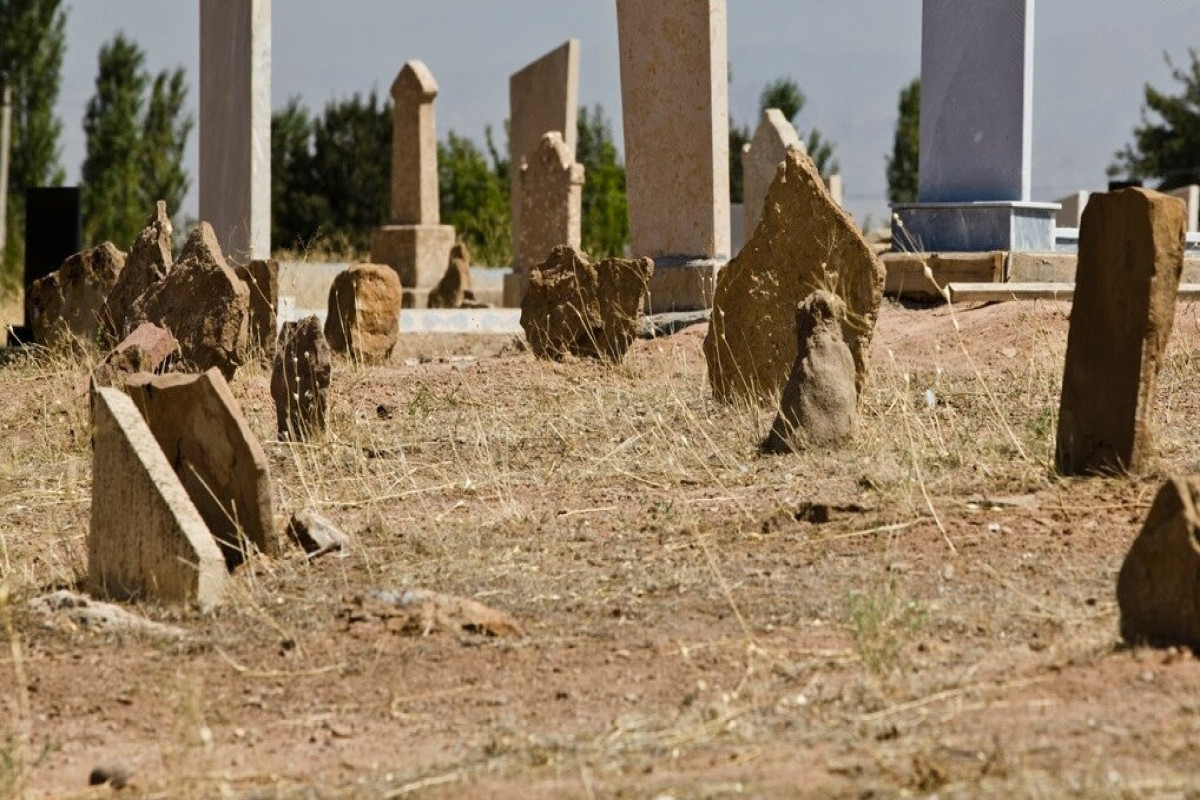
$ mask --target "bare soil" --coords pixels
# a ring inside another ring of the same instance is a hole
[[[277,442],[265,367],[240,372],[232,387],[272,460],[279,518],[312,504],[352,536],[351,550],[305,563],[294,546],[278,559],[254,556],[233,575],[230,603],[212,614],[139,602],[128,609],[188,631],[182,640],[90,632],[28,611],[30,597],[79,583],[85,574],[91,468],[87,400],[78,390],[88,365],[73,360],[0,354],[0,624],[0,793],[103,798],[110,790],[85,788],[95,765],[122,762],[133,774],[129,797],[557,797],[1004,796],[1071,797],[1186,796],[1200,792],[1200,662],[1190,652],[1127,648],[1118,638],[1115,575],[1165,474],[1192,471],[1200,452],[1197,308],[1182,305],[1158,396],[1159,457],[1154,475],[1061,480],[1050,469],[1069,305],[1043,302],[949,309],[884,308],[871,350],[872,376],[856,443],[841,452],[767,457],[757,449],[773,418],[771,410],[718,406],[707,389],[699,326],[667,339],[637,342],[623,365],[539,362],[505,337],[403,337],[393,364],[368,368],[336,363],[329,435],[305,446]],[[449,632],[410,637],[346,612],[369,591],[425,588],[478,600],[515,617],[528,635],[505,639]]]

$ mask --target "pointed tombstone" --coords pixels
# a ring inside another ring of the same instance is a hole
[[[728,68],[725,0],[617,0],[621,81],[629,213],[633,256],[654,258],[656,266],[650,289],[651,312],[708,308],[712,302],[716,272],[731,255],[728,154]]]
[[[794,147],[805,152],[805,147],[793,125],[778,108],[764,110],[763,119],[750,142],[744,146],[741,156],[744,179],[744,197],[743,206],[745,221],[745,236],[751,236],[761,218],[768,191],[780,166],[784,160],[788,149]]]
[[[1068,337],[1057,438],[1056,464],[1063,475],[1142,470],[1153,451],[1152,422],[1158,376],[1173,326],[1179,283],[1184,261],[1185,213],[1182,201],[1144,188],[1092,194],[1081,222],[1075,292]]]
[[[522,216],[523,220],[516,252],[517,264],[540,265],[555,247],[562,245],[576,249],[581,247],[581,211],[584,167],[576,162],[559,132],[550,132],[541,137],[537,147],[523,159],[517,172],[521,190]],[[519,292],[523,296],[528,284],[528,273],[524,272]]]
[[[241,535],[267,556],[279,553],[278,535],[274,525],[272,490],[267,456],[251,430],[220,371],[212,369],[202,374],[132,375],[125,387],[215,539],[221,545],[227,565],[232,568],[243,562],[245,553]]]
[[[405,289],[429,290],[442,276],[455,240],[454,227],[440,224],[436,123],[434,108],[438,87],[426,64],[411,60],[402,69],[391,88],[394,106],[390,211],[390,224],[373,232],[371,244],[372,262],[393,267]]]
[[[136,301],[154,285],[166,279],[174,263],[173,250],[173,227],[164,202],[159,200],[131,248],[124,267],[106,301],[106,320],[111,338],[117,342],[129,335],[141,322],[136,316]]]
[[[88,586],[93,593],[124,598],[143,597],[178,602],[196,602],[205,610],[218,605],[229,573],[220,549],[146,423],[129,397],[116,390],[101,388],[96,391],[93,412],[93,478],[91,519],[88,536]]]

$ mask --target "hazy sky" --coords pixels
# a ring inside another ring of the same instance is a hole
[[[440,136],[451,129],[481,141],[487,123],[498,128],[508,114],[507,76],[571,36],[582,40],[581,102],[603,105],[621,139],[619,77],[614,0],[273,0],[273,100],[276,108],[296,94],[314,109],[358,91],[386,91],[404,61],[424,59],[440,84],[437,112]],[[920,72],[920,1],[916,0],[729,0],[730,103],[735,123],[756,123],[758,95],[765,82],[784,75],[795,79],[809,98],[798,127],[818,126],[834,143],[845,179],[847,204],[861,222],[868,213],[877,221],[887,214],[885,159],[890,150],[899,89]],[[1200,47],[1200,3],[1195,0],[1040,0],[1036,14],[1033,180],[1034,200],[1051,200],[1078,189],[1103,188],[1112,154],[1127,141],[1139,117],[1145,82],[1174,91],[1164,52],[1187,64],[1187,47]],[[153,70],[183,65],[191,81],[193,111],[197,103],[198,3],[194,0],[76,0],[69,14],[68,46],[58,111],[64,121],[63,161],[72,180],[77,179],[84,152],[82,116],[93,90],[99,46],[121,29],[141,44]],[[193,133],[188,162],[194,185],[185,210],[195,214],[196,147]]]

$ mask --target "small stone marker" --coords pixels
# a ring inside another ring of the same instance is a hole
[[[103,388],[97,390],[93,408],[93,478],[91,520],[88,538],[88,584],[90,592],[123,598],[143,597],[178,602],[195,602],[207,610],[220,603],[228,573],[221,551],[133,401],[118,390]]]
[[[30,316],[28,320],[35,342],[50,348],[62,348],[77,344],[96,344],[105,329],[105,303],[125,265],[126,256],[111,243],[105,243],[101,246],[72,255],[58,270],[32,284],[26,306]]]
[[[743,201],[744,231],[746,236],[752,235],[762,216],[764,202],[778,170],[785,158],[789,148],[797,148],[804,152],[805,147],[794,127],[781,110],[772,108],[764,111],[763,118],[750,143],[744,146],[741,156],[744,179]]]
[[[1143,188],[1092,194],[1081,223],[1075,290],[1068,337],[1057,438],[1056,464],[1062,474],[1076,474],[1142,470],[1153,450],[1151,426],[1159,372],[1173,325],[1184,256],[1184,209],[1182,201]]]
[[[428,300],[428,309],[455,309],[461,307],[465,301],[473,301],[469,249],[461,242],[455,244],[451,251],[449,264],[446,272],[435,289],[431,291]]]
[[[516,263],[525,267],[519,289],[522,297],[527,288],[529,268],[542,263],[554,247],[562,245],[578,250],[581,246],[582,190],[584,179],[584,167],[574,162],[574,156],[559,133],[551,132],[543,135],[534,150],[524,157],[517,172],[521,188],[522,220],[515,256]]]
[[[135,315],[170,331],[180,343],[182,359],[199,370],[217,367],[228,381],[245,361],[250,300],[250,290],[227,265],[213,230],[207,223],[201,222],[188,238],[177,261],[165,279],[154,284],[136,303]]]
[[[272,369],[271,390],[277,413],[277,427],[280,438],[301,441],[308,439],[313,434],[325,430],[331,374],[331,353],[318,317],[314,315],[296,322],[284,323]]]
[[[703,344],[714,394],[720,401],[751,400],[774,403],[788,380],[797,356],[795,309],[812,292],[823,289],[838,295],[847,304],[842,334],[855,359],[857,391],[861,392],[867,376],[866,356],[881,301],[885,275],[884,266],[863,237],[853,219],[832,200],[812,160],[799,149],[791,149],[768,193],[762,220],[743,249],[719,276],[710,329]]]
[[[349,543],[348,537],[332,522],[311,508],[306,508],[293,514],[287,528],[288,534],[305,552],[309,560],[324,554],[345,549]]]
[[[111,341],[118,341],[135,329],[141,321],[135,317],[136,301],[154,285],[166,279],[173,265],[173,227],[164,202],[159,200],[131,248],[124,267],[106,301],[106,320]]]
[[[857,420],[856,372],[853,357],[843,338],[843,329],[846,307],[840,297],[827,291],[816,291],[800,304],[796,315],[797,357],[782,397],[780,412],[763,447],[764,451],[775,453],[796,452],[810,448],[834,448],[853,438]]]
[[[278,535],[274,527],[272,490],[267,456],[254,436],[219,370],[213,369],[201,375],[172,374],[160,376],[141,374],[129,378],[126,388],[215,540],[219,542],[231,569],[245,559],[245,546],[241,537],[269,556],[279,553]]]
[[[1143,527],[1126,555],[1118,576],[1117,597],[1120,609],[1120,630],[1122,638],[1132,645],[1147,644],[1159,646],[1181,645],[1195,649],[1200,647],[1200,552],[1196,544],[1200,539],[1200,513],[1196,507],[1200,497],[1200,489],[1194,481],[1181,477],[1173,477],[1164,484],[1155,499]]]
[[[622,360],[632,342],[638,335],[648,284],[655,268],[649,259],[633,260],[609,259],[593,265],[584,254],[565,246],[554,247],[546,261],[531,272],[530,285],[522,305],[521,323],[533,354],[539,358],[560,359],[569,354],[618,362]]]
[[[398,339],[401,304],[401,284],[396,272],[387,266],[376,264],[358,264],[339,274],[334,280],[330,290],[327,316],[324,328],[326,338],[331,349],[352,359],[367,362],[386,361],[390,356]]]
[[[234,272],[249,288],[249,312],[248,323],[249,345],[262,355],[269,362],[274,356],[277,326],[277,310],[279,285],[278,264],[275,260],[255,260],[244,266],[239,266]]]
[[[394,105],[391,186],[390,224],[373,232],[371,240],[371,259],[376,263],[388,265],[397,272],[403,287],[410,289],[428,289],[436,283],[442,274],[455,240],[454,227],[440,224],[436,125],[434,107],[438,86],[426,65],[419,61],[410,61],[402,68],[391,89]]]
[[[112,386],[125,377],[138,373],[160,373],[178,352],[179,344],[169,332],[150,323],[143,323],[118,344],[106,357],[93,374],[98,386]]]

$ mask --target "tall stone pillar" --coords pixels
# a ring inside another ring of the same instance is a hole
[[[653,312],[711,307],[716,271],[731,257],[728,158],[728,68],[725,0],[617,0],[628,202],[633,256],[655,259],[649,304]]]
[[[419,61],[410,61],[402,68],[391,89],[394,106],[390,212],[389,224],[373,232],[371,242],[371,261],[389,265],[397,272],[406,291],[406,306],[420,303],[420,298],[413,298],[416,292],[427,293],[444,274],[455,239],[454,227],[440,224],[436,123],[433,104],[439,89],[426,65]]]
[[[240,264],[271,257],[271,0],[200,0],[199,214],[202,220],[211,223],[225,256]]]

